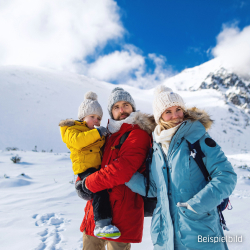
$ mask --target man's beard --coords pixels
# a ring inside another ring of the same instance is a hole
[[[127,118],[130,114],[125,112],[124,112],[119,115],[119,117],[115,120],[123,120]],[[121,116],[126,116],[122,118],[121,117]]]

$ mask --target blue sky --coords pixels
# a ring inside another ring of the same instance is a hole
[[[116,84],[124,84],[131,85],[141,88],[151,88],[162,83],[168,78],[180,72],[184,69],[196,66],[213,58],[218,57],[226,62],[230,62],[237,73],[250,77],[250,1],[222,0],[130,0],[52,0],[7,0],[0,3],[0,66],[15,65],[33,67],[41,67],[54,70],[72,72]]]
[[[223,24],[231,25],[235,24],[241,29],[250,24],[250,1],[222,0],[158,0],[154,1],[150,0],[116,0],[121,10],[121,19],[128,33],[125,37],[125,41],[133,44],[141,49],[145,54],[150,53],[154,53],[164,55],[167,59],[168,64],[172,65],[175,70],[180,71],[186,68],[193,67],[211,59],[210,53],[207,53],[209,49],[216,46],[216,36],[221,32]]]

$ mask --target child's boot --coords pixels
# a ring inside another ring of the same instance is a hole
[[[121,233],[119,229],[115,226],[111,224],[111,219],[103,219],[105,220],[100,220],[95,222],[96,225],[94,231],[94,235],[99,238],[106,237],[104,238],[116,239],[120,237],[121,235]]]

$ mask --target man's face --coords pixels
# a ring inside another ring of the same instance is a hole
[[[112,113],[114,121],[115,120],[122,120],[127,118],[131,113],[132,111],[133,113],[133,109],[130,103],[124,101],[120,101],[116,103],[115,103],[112,108]]]

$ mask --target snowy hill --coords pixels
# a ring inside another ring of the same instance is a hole
[[[10,67],[0,67],[0,112],[1,116],[0,129],[1,133],[0,148],[0,249],[35,249],[39,250],[52,249],[81,249],[82,243],[82,235],[79,231],[79,227],[84,214],[85,202],[78,198],[75,192],[73,183],[75,178],[72,172],[68,150],[61,141],[58,124],[61,119],[70,118],[76,119],[78,107],[82,101],[85,92],[91,90],[97,93],[104,112],[102,125],[106,125],[108,119],[107,104],[107,99],[114,85],[80,75],[50,70],[8,66]],[[204,64],[191,69],[187,69],[175,76],[166,80],[165,84],[178,91],[185,101],[188,107],[196,106],[206,110],[214,121],[210,134],[222,147],[233,165],[238,176],[238,182],[235,190],[230,199],[234,209],[224,213],[230,231],[226,235],[243,235],[243,243],[229,243],[229,249],[239,249],[244,250],[250,248],[250,243],[247,232],[250,221],[248,214],[250,207],[249,175],[250,167],[250,132],[248,108],[243,102],[247,102],[249,87],[248,82],[242,80],[233,74],[229,69],[221,70],[223,67],[218,60],[212,60]],[[138,109],[144,112],[152,113],[153,90],[143,90],[127,86],[123,86],[134,98]],[[153,249],[150,237],[150,218],[146,218],[144,227],[143,242],[139,244],[133,244],[131,249],[144,250],[149,250]],[[22,157],[21,162],[16,165],[9,159],[17,154]],[[19,151],[5,150],[6,147],[19,147]],[[239,102],[235,103],[231,93],[237,94]],[[36,145],[39,152],[32,152]],[[54,153],[49,153],[52,148]]]
[[[84,95],[87,91],[92,90],[98,94],[98,99],[104,110],[104,117],[102,123],[105,126],[108,120],[107,101],[109,95],[115,86],[109,83],[103,82],[88,78],[82,75],[42,69],[36,69],[10,66],[0,67],[1,90],[0,107],[1,118],[0,129],[2,133],[0,143],[0,149],[4,149],[7,147],[15,147],[25,150],[33,150],[37,145],[37,150],[40,151],[67,152],[69,151],[61,141],[58,124],[61,119],[72,118],[77,120],[77,111],[80,104],[83,100]],[[223,147],[228,145],[230,140],[230,146],[234,146],[237,150],[241,149],[250,148],[249,137],[250,136],[249,117],[247,113],[249,104],[245,104],[245,110],[241,102],[245,100],[245,103],[249,101],[249,91],[241,95],[243,87],[237,86],[230,86],[230,90],[224,87],[224,91],[218,91],[217,85],[211,83],[211,72],[217,72],[222,66],[219,61],[214,59],[204,64],[194,68],[185,70],[181,73],[171,78],[166,80],[165,84],[178,91],[183,96],[188,107],[195,106],[206,109],[215,121],[214,125],[210,133]],[[152,113],[153,90],[143,90],[127,86],[122,86],[131,93],[135,100],[138,109],[144,112]],[[233,93],[239,94],[236,97]],[[247,91],[249,87],[245,86]],[[224,98],[227,94],[228,98]],[[235,98],[239,101],[235,102]]]
[[[36,146],[39,151],[44,150],[49,152],[52,148],[54,152],[67,152],[67,148],[61,141],[58,124],[61,119],[71,118],[77,119],[78,108],[83,99],[86,92],[91,90],[97,93],[99,97],[98,100],[103,107],[104,113],[103,124],[107,124],[108,115],[107,108],[107,99],[115,85],[99,81],[75,74],[40,69],[36,69],[10,66],[11,67],[0,67],[0,84],[1,88],[0,109],[1,119],[0,128],[1,134],[0,149],[4,149],[7,147],[17,147],[24,150],[31,150]],[[137,99],[138,106],[144,107],[149,109],[152,105],[139,97]],[[138,90],[127,86],[126,89],[132,92],[134,96],[138,96]]]

